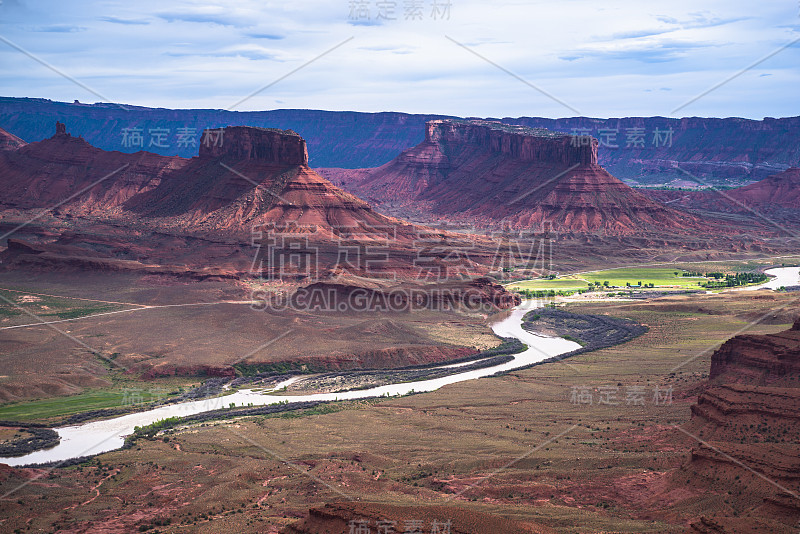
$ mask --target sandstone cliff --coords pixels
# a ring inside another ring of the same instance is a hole
[[[301,240],[285,247],[303,245],[303,251],[283,247],[275,253],[314,255],[311,272],[277,261],[270,265],[288,278],[329,277],[342,273],[341,263],[346,264],[347,274],[364,273],[389,277],[412,277],[417,274],[415,240],[423,231],[445,239],[443,232],[430,231],[375,212],[366,202],[336,187],[310,169],[305,141],[293,131],[244,127],[207,130],[199,147],[199,155],[190,159],[161,156],[147,152],[131,154],[103,151],[68,133],[65,125],[58,121],[55,135],[45,140],[0,153],[0,205],[3,209],[1,226],[12,232],[35,215],[36,225],[23,224],[23,239],[37,245],[36,253],[12,247],[6,255],[5,268],[25,266],[42,270],[72,268],[179,273],[196,277],[252,275],[253,257],[259,254],[253,233],[274,228],[274,234],[291,234]],[[473,251],[475,274],[485,274],[493,263],[494,244],[472,237],[466,244]],[[377,255],[364,247],[383,246]],[[460,236],[449,236],[453,241],[468,240]],[[432,256],[447,255],[445,250]]]
[[[120,150],[120,129],[135,126],[147,132],[149,128],[168,128],[173,135],[180,128],[195,128],[198,133],[208,126],[241,125],[274,127],[298,131],[308,141],[311,166],[319,167],[363,168],[380,166],[392,160],[402,151],[421,142],[424,137],[424,126],[427,121],[446,118],[440,115],[422,115],[386,112],[379,113],[337,112],[313,110],[279,110],[247,112],[201,109],[176,110],[147,108],[127,105],[125,110],[113,104],[101,103],[91,105],[56,102],[43,99],[0,97],[0,126],[28,141],[39,141],[51,135],[53,117],[59,117],[94,145],[107,150]],[[584,131],[595,137],[601,137],[603,131],[615,132],[615,140],[601,145],[598,162],[617,177],[645,183],[661,183],[686,176],[672,167],[676,165],[717,185],[730,185],[728,181],[758,180],[792,166],[800,166],[800,152],[797,141],[800,131],[800,117],[756,120],[737,118],[700,118],[634,117],[601,119],[586,117],[555,119],[535,117],[506,117],[497,119],[505,123],[565,132]],[[161,155],[196,156],[196,147],[175,144],[174,140],[165,148],[152,147]],[[653,139],[657,131],[672,131],[669,141],[656,144]],[[640,142],[629,142],[629,133],[641,131]]]
[[[406,212],[427,219],[444,219],[486,226],[499,225],[521,228],[538,227],[547,222],[561,232],[599,232],[615,235],[687,230],[699,226],[696,218],[665,207],[647,198],[611,175],[597,164],[598,144],[596,139],[486,121],[435,120],[427,123],[425,140],[386,165],[360,175],[358,180],[344,181],[349,189],[363,198],[401,215]]]
[[[770,176],[750,185],[727,190],[715,191],[652,190],[645,193],[650,198],[680,208],[746,216],[752,218],[756,213],[779,220],[800,221],[800,167],[794,167]]]
[[[63,210],[78,213],[104,212],[118,207],[129,199],[158,185],[164,176],[186,164],[184,159],[176,157],[167,157],[143,151],[132,154],[117,152],[107,152],[92,146],[81,137],[71,137],[63,123],[57,122],[55,135],[43,141],[27,144],[15,150],[0,151],[0,187],[4,191],[0,197],[0,203],[6,207],[27,208],[52,208],[56,205]]]
[[[800,319],[790,330],[770,335],[742,335],[729,340],[712,355],[711,372],[708,385],[691,408],[691,421],[684,426],[688,431],[702,440],[694,445],[689,463],[682,468],[678,480],[688,476],[703,484],[727,486],[736,516],[755,503],[756,507],[740,517],[702,517],[692,524],[689,532],[748,532],[765,528],[777,532],[797,521],[800,516],[800,503],[795,499],[800,486],[800,372]],[[781,514],[774,514],[775,507],[782,509]]]
[[[205,133],[199,155],[163,180],[158,187],[134,198],[124,205],[127,210],[153,219],[165,227],[180,227],[186,229],[249,233],[251,226],[261,224],[296,225],[305,227],[320,239],[337,235],[342,231],[358,229],[371,234],[375,228],[394,227],[407,237],[412,227],[376,213],[366,202],[334,186],[309,168],[305,141],[293,131],[244,127],[230,127]]]
[[[211,159],[216,158],[237,161],[249,161],[253,160],[281,165],[308,165],[308,154],[305,140],[297,134],[291,130],[285,130],[251,127],[233,126],[220,129],[208,129],[204,131],[199,150],[199,157],[203,159]]]

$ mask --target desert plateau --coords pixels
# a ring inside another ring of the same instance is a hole
[[[83,2],[0,0],[0,292],[0,533],[261,534],[790,534],[800,532],[800,122],[796,96],[800,13],[796,4],[587,2],[486,4],[469,0],[311,2]]]

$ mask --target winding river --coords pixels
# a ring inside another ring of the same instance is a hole
[[[536,335],[522,329],[522,318],[525,313],[542,305],[541,301],[525,301],[522,305],[502,314],[491,327],[497,336],[517,338],[528,347],[525,351],[514,355],[513,360],[494,366],[454,374],[440,378],[380,386],[368,389],[336,393],[325,393],[302,395],[267,395],[249,390],[242,390],[222,397],[163,406],[155,409],[87,423],[55,429],[60,437],[60,443],[55,447],[12,458],[0,458],[0,463],[16,466],[38,463],[57,462],[106,452],[122,447],[125,436],[133,432],[134,426],[144,426],[168,417],[193,415],[229,406],[265,405],[285,401],[293,402],[308,401],[329,401],[400,395],[412,392],[426,392],[438,389],[446,385],[487,376],[533,364],[548,358],[580,348],[580,344],[560,338]],[[273,391],[279,390],[296,378],[277,384]]]
[[[380,386],[368,389],[336,393],[327,393],[300,395],[279,395],[243,390],[227,395],[210,399],[167,405],[154,409],[109,419],[55,429],[60,437],[60,444],[50,449],[37,451],[20,457],[0,458],[0,462],[16,466],[37,463],[57,462],[106,452],[122,447],[125,436],[133,432],[134,426],[144,426],[168,417],[193,415],[229,406],[265,405],[279,402],[322,401],[347,400],[433,391],[446,385],[479,378],[530,365],[554,356],[580,348],[577,343],[564,339],[533,334],[521,329],[522,319],[525,313],[542,305],[541,301],[530,300],[503,314],[491,327],[498,336],[516,338],[529,347],[524,351],[515,355],[513,360],[494,366],[454,374],[440,378]],[[800,285],[800,267],[783,267],[764,271],[775,278],[763,284],[741,289],[776,289],[782,286]],[[277,385],[272,391],[278,391],[298,378],[293,378]],[[441,367],[456,367],[463,364],[450,364]]]

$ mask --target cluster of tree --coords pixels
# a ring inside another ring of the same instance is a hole
[[[707,288],[718,288],[733,287],[757,283],[762,283],[768,280],[767,274],[747,272],[745,273],[724,274],[720,273],[708,273],[710,278],[715,278],[700,285]]]
[[[539,298],[561,296],[570,296],[576,293],[582,294],[587,291],[582,289],[576,290],[542,290],[520,289],[517,292],[527,298]]]
[[[642,281],[638,281],[636,286],[632,286],[628,281],[626,284],[627,287],[632,287],[649,288],[653,288],[655,287],[654,283],[647,283],[643,284]]]

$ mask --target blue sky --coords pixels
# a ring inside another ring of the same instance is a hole
[[[519,116],[735,116],[755,118],[799,115],[800,42],[786,46],[800,37],[800,5],[797,0],[754,3],[742,1],[603,2],[578,0],[489,2],[466,0],[345,0],[276,2],[243,0],[214,4],[198,1],[124,1],[2,0],[0,7],[0,95],[41,97],[55,100],[93,102],[105,100],[156,107],[256,110],[283,108],[430,113],[488,117]]]

